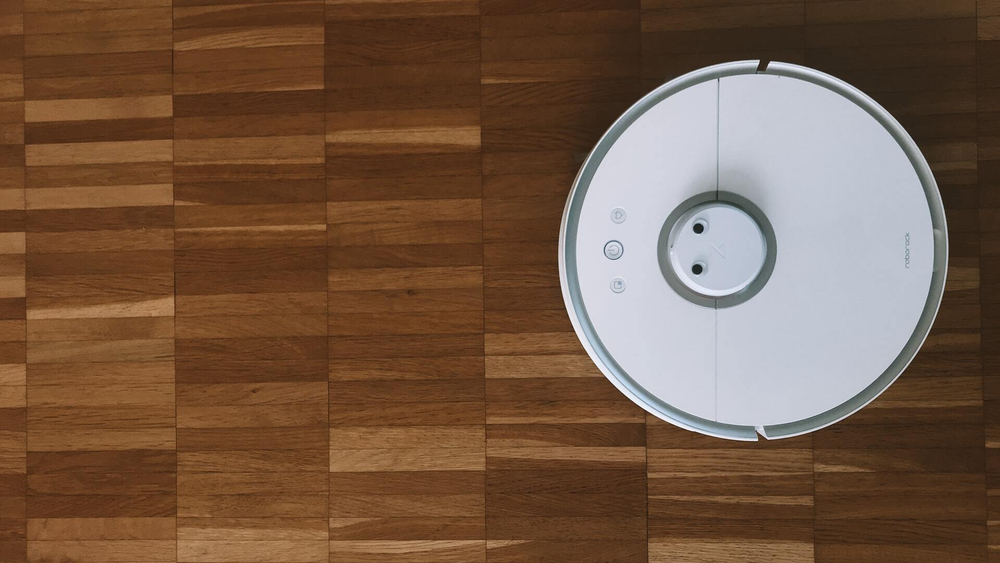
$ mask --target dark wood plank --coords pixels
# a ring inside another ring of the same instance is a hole
[[[446,3],[326,3],[326,153],[329,262],[330,538],[330,561],[486,561],[482,223],[479,85],[480,18],[477,0]]]
[[[24,188],[25,184],[24,119],[24,84],[23,61],[24,44],[23,1],[15,0],[4,4],[0,11],[0,212],[6,226],[0,231],[0,492],[0,561],[27,562],[27,487],[26,472],[27,426],[25,266]]]
[[[24,28],[26,189],[26,295],[28,472],[27,487],[28,560],[91,560],[132,558],[137,561],[175,560],[176,473],[173,359],[172,156],[171,22],[167,4],[138,14],[119,13],[114,2],[93,2],[83,6],[43,0],[25,0]]]
[[[995,500],[1000,484],[1000,370],[1000,269],[1000,171],[1000,73],[1000,4],[985,0],[978,0],[977,5],[976,77],[977,109],[977,154],[979,225],[980,229],[981,325],[980,330],[982,355],[985,440],[988,545],[990,560],[995,559],[1000,548],[1000,539],[996,534],[1000,521],[1000,509]]]
[[[182,561],[231,561],[247,559],[306,562],[327,560],[327,460],[325,192],[323,162],[323,1],[235,3],[174,0],[173,4],[174,96],[174,192],[177,317],[176,325],[178,452],[177,560]]]

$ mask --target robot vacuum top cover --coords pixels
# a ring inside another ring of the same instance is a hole
[[[845,418],[879,396],[907,366],[928,334],[942,297],[947,263],[947,233],[941,197],[928,165],[909,135],[882,107],[854,87],[821,72],[792,64],[745,61],[707,67],[673,80],[642,98],[614,123],[583,164],[568,199],[560,231],[559,263],[563,296],[577,334],[591,358],[618,389],[652,414],[682,427],[713,436],[741,440],[788,437],[813,431]]]

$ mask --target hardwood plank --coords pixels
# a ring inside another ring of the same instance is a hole
[[[25,83],[23,57],[25,48],[23,2],[7,2],[0,12],[0,132],[0,211],[6,224],[0,237],[0,491],[0,560],[20,562],[27,561],[27,424],[25,268],[25,164],[24,101]]]
[[[25,178],[27,301],[28,420],[28,560],[174,561],[175,555],[176,466],[173,373],[173,267],[166,254],[172,253],[172,215],[162,211],[172,203],[172,182],[169,171],[173,148],[169,4],[119,13],[106,8],[126,7],[98,2],[77,6],[43,0],[26,0],[25,72],[29,80],[24,108],[27,174]]]
[[[349,12],[330,2],[326,7],[326,134],[329,317],[330,353],[330,469],[331,561],[485,561],[485,453],[482,318],[482,206],[478,180],[480,167],[478,2],[468,2],[461,14],[416,11],[403,18],[396,17],[400,6],[364,2]]]
[[[174,2],[173,21],[175,147],[173,155],[177,315],[178,521],[178,561],[326,561],[328,501],[326,367],[326,278],[322,92],[322,1],[288,3]]]

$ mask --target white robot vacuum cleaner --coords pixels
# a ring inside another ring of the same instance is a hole
[[[801,66],[778,62],[742,61],[707,67],[675,79],[644,96],[610,127],[584,162],[567,200],[560,231],[559,262],[562,293],[576,333],[593,361],[620,391],[651,414],[682,428],[735,441],[791,437],[824,428],[856,412],[888,388],[911,362],[930,330],[943,295],[948,252],[945,212],[932,172],[913,140],[890,114],[864,93],[835,77]]]

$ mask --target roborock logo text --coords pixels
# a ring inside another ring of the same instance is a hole
[[[904,264],[905,268],[908,269],[910,268],[910,234],[908,231],[905,235],[905,241]]]

